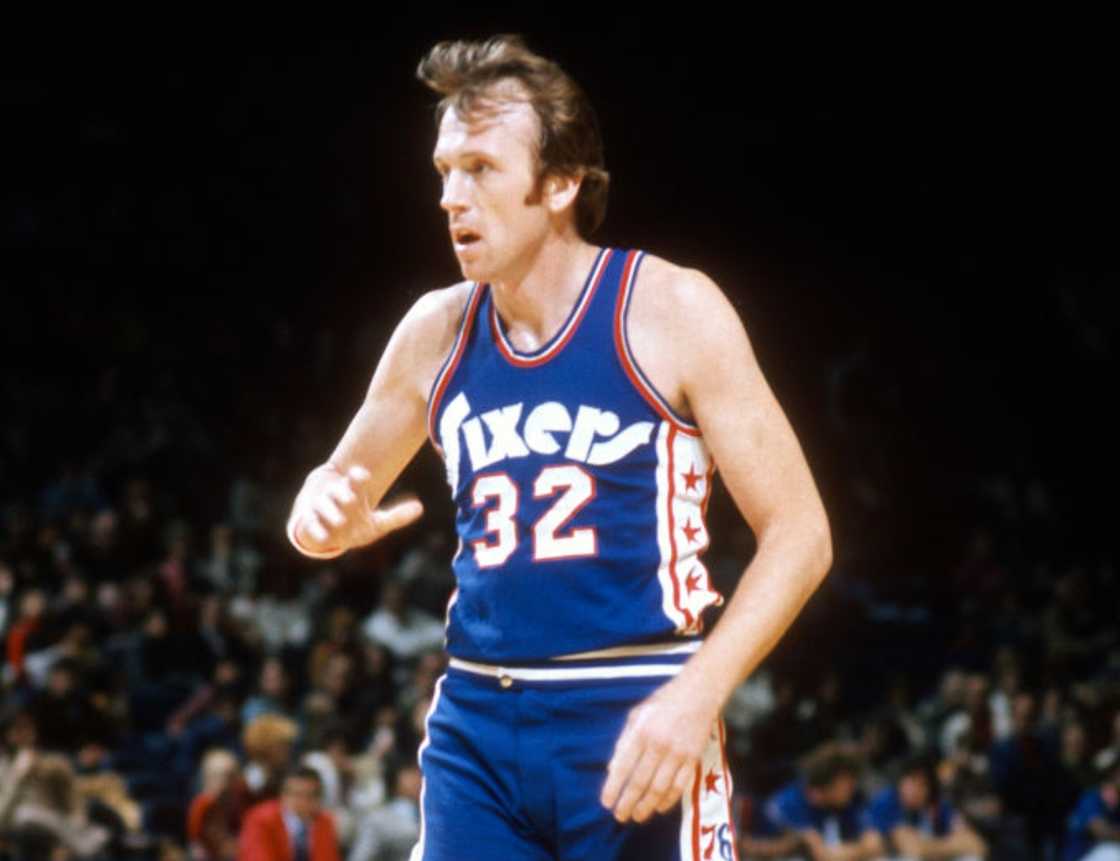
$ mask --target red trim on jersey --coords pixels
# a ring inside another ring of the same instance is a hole
[[[685,425],[665,408],[637,370],[636,361],[630,356],[628,342],[625,337],[623,311],[631,286],[631,275],[639,252],[633,249],[627,256],[621,277],[621,286],[617,295],[614,316],[614,338],[616,350],[624,371],[638,392],[662,418],[669,422],[674,428],[688,435],[701,436],[700,430]]]
[[[731,839],[733,861],[739,861],[736,836],[731,801],[731,782],[729,774],[725,749],[725,732],[724,723],[722,717],[717,719],[720,738],[720,749],[725,788],[725,796],[728,813],[728,826]]]
[[[697,861],[701,860],[700,847],[700,785],[702,781],[702,769],[701,764],[697,764],[694,780],[692,803],[693,820],[692,823],[692,842],[693,858]]]
[[[429,404],[428,415],[428,433],[434,447],[442,456],[443,452],[436,431],[435,420],[442,398],[462,356],[472,328],[476,310],[483,290],[475,288],[472,292],[467,304],[457,338],[452,350],[452,356],[437,378],[434,393]]]
[[[684,616],[686,628],[691,628],[693,624],[693,617],[688,608],[681,606],[680,595],[680,588],[676,568],[678,557],[675,535],[675,522],[673,514],[673,502],[675,494],[674,479],[674,463],[673,450],[674,440],[677,429],[674,425],[670,425],[667,436],[668,473],[667,484],[667,502],[670,548],[669,573],[673,588],[674,605]]]
[[[519,367],[536,367],[548,361],[563,349],[578,329],[588,309],[600,283],[614,249],[607,247],[597,260],[599,266],[593,277],[589,288],[585,288],[574,317],[565,323],[566,331],[559,340],[550,346],[541,354],[530,358],[522,357],[513,352],[512,346],[507,344],[504,334],[500,330],[496,305],[491,294],[491,303],[490,326],[492,339],[503,357],[512,364]]]
[[[707,514],[707,509],[712,489],[712,481],[715,471],[715,464],[713,459],[706,474],[706,490],[701,505],[701,516],[702,520],[706,520]]]

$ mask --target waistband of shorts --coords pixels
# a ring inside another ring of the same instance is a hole
[[[699,640],[617,647],[580,653],[572,653],[540,661],[497,664],[464,659],[453,656],[449,657],[449,667],[480,675],[526,681],[541,681],[588,680],[620,678],[665,677],[676,675],[684,664],[703,643]]]

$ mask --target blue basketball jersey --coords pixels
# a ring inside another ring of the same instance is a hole
[[[455,342],[433,384],[428,407],[428,434],[443,459],[454,503],[459,544],[452,563],[458,584],[448,604],[446,644],[449,654],[462,659],[506,663],[542,661],[620,646],[701,638],[704,608],[723,604],[700,557],[709,544],[705,517],[715,466],[697,426],[675,414],[637,366],[624,334],[630,294],[645,252],[602,247],[564,324],[549,342],[532,353],[517,352],[508,339],[486,283],[473,283]]]

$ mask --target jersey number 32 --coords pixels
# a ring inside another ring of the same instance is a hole
[[[576,464],[544,466],[533,482],[533,499],[557,496],[555,501],[532,525],[532,560],[537,561],[592,556],[597,554],[597,534],[593,527],[573,528],[566,532],[561,531],[574,515],[596,495],[594,477]],[[517,547],[518,537],[516,517],[519,507],[519,488],[506,472],[477,475],[471,490],[473,507],[488,506],[485,523],[487,538],[472,540],[477,564],[481,569],[503,565]]]

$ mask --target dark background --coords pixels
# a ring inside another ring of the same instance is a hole
[[[599,114],[612,179],[607,219],[595,242],[644,249],[711,274],[739,307],[763,369],[797,432],[832,518],[836,559],[833,574],[778,651],[792,659],[809,654],[824,634],[852,641],[852,666],[866,667],[888,642],[857,627],[849,608],[919,608],[942,647],[925,668],[941,667],[960,627],[960,565],[977,541],[993,541],[1012,578],[1047,578],[1060,567],[1110,564],[1114,531],[1112,399],[1116,343],[1115,94],[1102,58],[1071,43],[1010,50],[995,40],[964,56],[955,45],[920,55],[899,37],[892,58],[872,59],[853,45],[826,57],[802,45],[775,51],[765,32],[625,15],[569,27],[546,20],[394,14],[363,39],[134,41],[124,36],[27,50],[0,81],[8,154],[0,201],[4,435],[0,493],[8,505],[95,455],[109,488],[140,469],[157,477],[167,512],[202,520],[219,517],[231,476],[246,472],[276,491],[273,538],[281,548],[287,507],[309,469],[326,459],[357,407],[393,325],[422,291],[459,280],[431,165],[434,96],[414,79],[415,64],[436,39],[516,31],[585,86]],[[439,462],[427,447],[399,484],[423,495],[431,526],[452,528]],[[741,570],[750,542],[723,492],[713,500],[713,557]]]

